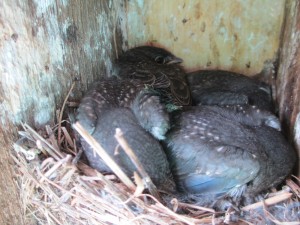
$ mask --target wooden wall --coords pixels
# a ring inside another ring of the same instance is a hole
[[[49,0],[45,1],[29,0],[2,0],[0,4],[0,77],[0,142],[1,146],[0,153],[0,224],[22,224],[21,209],[18,198],[18,193],[13,176],[12,163],[9,156],[11,150],[12,142],[16,140],[16,127],[22,122],[26,122],[38,128],[46,123],[54,124],[55,110],[61,107],[62,102],[71,86],[73,81],[77,80],[75,89],[71,96],[72,100],[78,100],[91,82],[100,76],[106,75],[111,69],[112,61],[126,40],[126,30],[124,30],[125,7],[121,1],[75,0]]]
[[[159,43],[173,52],[180,57],[184,59],[184,66],[189,70],[193,70],[197,68],[206,69],[225,69],[243,73],[249,75],[253,75],[261,71],[266,60],[275,61],[280,41],[280,35],[284,14],[284,8],[285,0],[237,0],[233,1],[223,0],[176,0],[168,1],[154,0],[150,1],[136,0],[129,0],[127,6],[128,34],[128,42],[130,47],[143,44],[147,42],[154,43]]]
[[[286,14],[282,36],[282,43],[280,49],[279,65],[278,74],[276,81],[277,93],[277,100],[279,107],[280,118],[287,136],[294,145],[300,157],[300,1],[288,0],[286,6]],[[299,160],[297,174],[300,175],[300,162]]]

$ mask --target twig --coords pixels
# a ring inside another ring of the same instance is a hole
[[[286,180],[286,183],[299,198],[300,196],[300,188],[295,182],[290,179]]]
[[[137,186],[137,187],[133,195],[132,195],[123,203],[125,204],[131,201],[138,196],[141,195],[145,188],[144,186],[144,182],[142,180],[136,172],[134,172],[134,179]]]
[[[55,163],[53,167],[47,171],[39,181],[40,183],[44,182],[44,178],[47,178],[51,176],[59,167],[65,163],[66,163],[71,160],[71,155],[67,155],[66,157],[62,159]]]
[[[58,151],[60,151],[60,147],[59,146],[56,138],[53,132],[53,131],[49,125],[47,125],[45,126],[48,137],[47,139],[51,144],[53,147],[54,148]]]
[[[62,129],[64,135],[67,142],[70,146],[71,148],[75,148],[75,146],[72,139],[70,135],[65,127],[60,128]]]
[[[161,202],[162,202],[162,200],[156,188],[148,174],[139,160],[127,142],[124,137],[122,132],[120,128],[117,128],[116,131],[115,137],[120,145],[123,149],[127,155],[128,155],[132,162],[135,166],[142,177],[143,180],[146,186],[149,190],[149,191],[155,198]]]
[[[53,223],[54,221],[58,224],[62,224],[62,221],[61,221],[53,215],[51,211],[43,204],[40,203],[36,201],[32,201],[31,203],[36,205],[37,209],[43,214],[46,216],[47,214],[53,221],[51,221]],[[48,220],[48,225],[50,221],[49,221],[49,217]]]
[[[274,223],[280,225],[299,225],[299,221],[295,222],[282,222],[276,219],[277,218],[273,216],[267,209],[266,205],[264,203],[263,208],[263,210],[266,217]]]
[[[82,155],[83,151],[83,150],[80,149],[77,153],[73,160],[72,159],[72,164],[78,165],[77,164]]]
[[[243,219],[240,219],[238,220],[249,225],[256,225],[248,221]]]
[[[61,141],[61,124],[64,110],[66,103],[75,85],[75,82],[73,82],[69,91],[65,99],[64,100],[62,107],[60,111],[58,125],[58,143],[60,147]]]
[[[171,200],[171,204],[177,204],[179,206],[183,208],[189,208],[196,209],[208,212],[215,213],[215,210],[210,208],[203,207],[191,204],[179,202],[178,200],[174,198],[174,199]]]
[[[291,193],[285,193],[278,195],[267,199],[262,202],[258,202],[250,205],[248,205],[242,208],[243,211],[247,211],[255,209],[263,206],[264,204],[270,206],[268,205],[273,205],[288,199],[292,197],[293,194]]]
[[[128,193],[127,193],[124,191],[119,189],[115,186],[114,186],[113,182],[110,181],[103,176],[104,175],[95,170],[96,176],[91,179],[91,177],[85,177],[83,176],[79,178],[83,180],[83,181],[88,180],[86,181],[90,180],[91,181],[92,179],[96,181],[101,181],[105,186],[105,190],[116,198],[120,201],[120,203],[124,205],[128,211],[133,216],[132,211],[131,213],[130,207],[135,207],[133,208],[141,207],[139,208],[143,207],[138,203],[136,202],[134,203],[130,203],[126,201]]]
[[[23,124],[24,129],[32,135],[33,135],[33,138],[40,141],[45,144],[46,149],[49,154],[50,155],[55,159],[58,161],[59,160],[65,157],[63,153],[62,153],[56,149],[47,141],[34,130],[27,124],[25,124],[27,123]]]
[[[120,168],[114,161],[106,152],[96,140],[81,126],[79,122],[77,122],[71,126],[73,126],[73,127],[82,137],[96,152],[105,162],[110,168],[120,179],[128,188],[134,191],[136,187],[135,186],[134,184]]]
[[[163,205],[156,199],[153,196],[145,194],[143,195],[152,198],[156,203],[155,205],[151,205],[150,207],[159,211],[162,212],[166,213],[170,216],[181,221],[187,223],[185,224],[194,225],[197,221],[199,222],[200,220],[192,218],[182,215],[180,215],[174,212],[165,206]]]

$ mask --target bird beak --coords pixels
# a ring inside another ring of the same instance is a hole
[[[172,57],[167,63],[168,64],[176,64],[181,63],[184,61],[180,58],[176,57]]]

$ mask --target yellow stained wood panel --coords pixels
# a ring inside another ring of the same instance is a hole
[[[269,0],[181,0],[153,0],[149,1],[137,0],[129,0],[127,3],[127,16],[128,46],[132,47],[149,43],[158,44],[170,50],[185,60],[184,65],[187,69],[192,70],[199,68],[204,69],[222,69],[231,70],[244,73],[248,75],[253,75],[259,72],[263,67],[264,61],[274,59],[278,50],[280,37],[281,27],[284,15],[284,10],[285,0],[279,0],[275,1]]]

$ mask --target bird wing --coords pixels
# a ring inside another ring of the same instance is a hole
[[[173,173],[178,181],[180,188],[190,193],[211,194],[221,194],[243,185],[254,179],[257,175],[260,169],[258,160],[246,150],[233,146],[228,145],[219,146],[212,144],[213,145],[206,144],[195,146],[195,143],[189,142],[192,144],[180,145],[174,141],[173,153],[171,157],[171,162]]]
[[[192,91],[193,101],[198,105],[231,105],[244,104],[248,104],[249,102],[248,96],[241,93],[238,93],[224,90],[224,91],[220,90],[210,89],[209,90],[205,89],[204,90],[200,89],[193,89]]]

